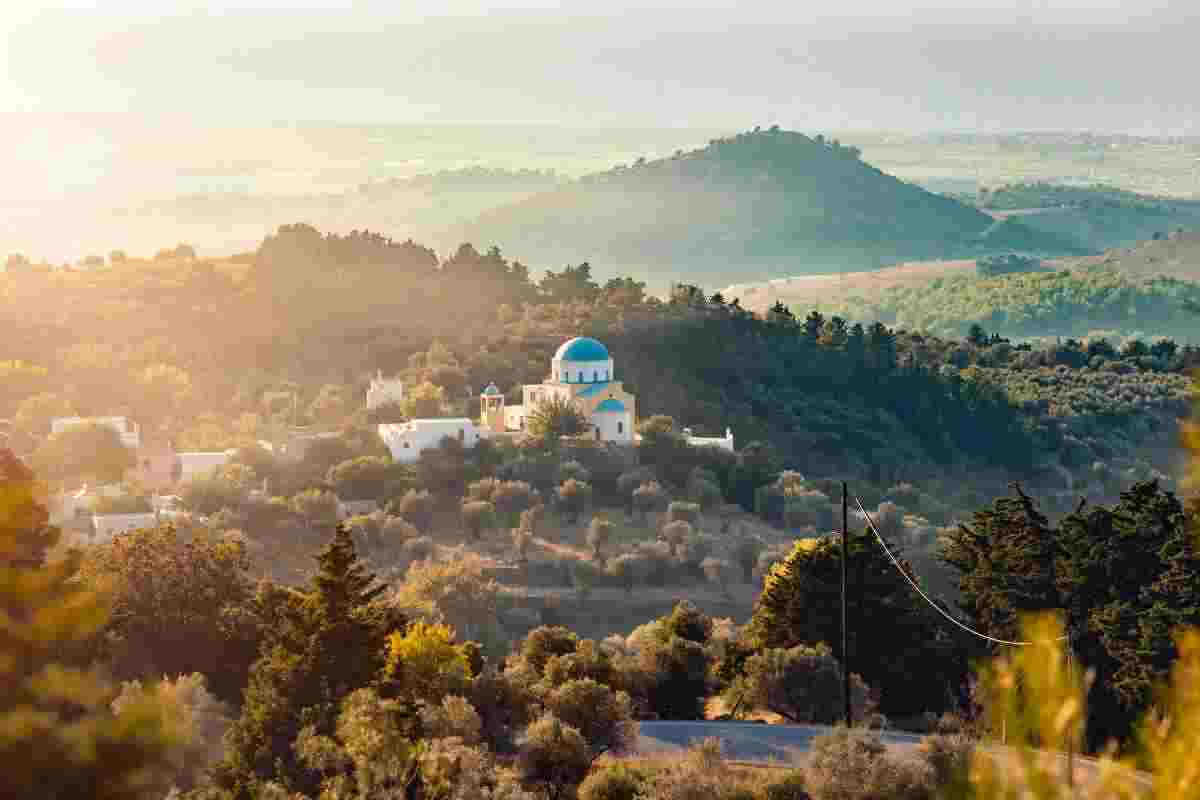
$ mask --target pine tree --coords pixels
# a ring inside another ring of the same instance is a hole
[[[383,667],[388,634],[403,627],[403,621],[374,602],[383,590],[358,559],[349,527],[339,524],[332,541],[316,556],[318,570],[308,593],[265,587],[260,590],[259,601],[265,625],[275,633],[268,637],[244,695],[242,715],[229,732],[227,760],[217,769],[218,783],[237,798],[249,798],[266,782],[275,781],[294,791],[315,795],[320,786],[320,775],[299,760],[293,746],[302,729],[310,726],[317,736],[333,736],[342,700],[356,690],[370,685]]]
[[[1012,639],[1017,635],[1017,613],[1060,608],[1054,575],[1055,565],[1056,535],[1032,498],[1025,494],[1019,485],[1014,484],[1015,495],[997,499],[992,507],[975,513],[972,526],[962,525],[949,536],[943,551],[943,559],[960,571],[961,606],[975,621],[981,631],[997,638]]]
[[[0,797],[35,800],[83,797],[116,800],[140,798],[168,790],[172,756],[185,735],[180,709],[154,698],[127,705],[117,715],[108,704],[118,693],[87,664],[85,643],[101,628],[107,613],[101,598],[75,580],[79,560],[74,556],[51,560],[46,557],[58,541],[59,532],[46,524],[47,513],[36,500],[36,485],[32,474],[10,451],[0,449],[0,766]]]
[[[852,534],[848,546],[850,560],[848,602],[850,667],[871,686],[882,691],[881,709],[886,713],[914,711],[943,706],[948,693],[956,688],[965,675],[967,653],[961,640],[952,638],[941,620],[912,589],[869,534]],[[840,663],[846,663],[841,650],[840,580],[841,556],[838,538],[799,541],[789,556],[774,566],[765,580],[749,626],[756,648],[786,648],[827,643]],[[889,541],[889,548],[898,556],[899,548]],[[901,559],[902,567],[911,574],[911,567]]]

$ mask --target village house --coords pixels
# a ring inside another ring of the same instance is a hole
[[[488,438],[489,431],[476,425],[472,420],[465,418],[448,418],[444,419],[416,419],[403,423],[387,423],[378,425],[378,433],[391,454],[393,460],[402,463],[415,462],[423,450],[436,448],[444,438],[455,439],[468,448],[474,447],[481,438]]]

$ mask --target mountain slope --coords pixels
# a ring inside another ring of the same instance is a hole
[[[715,140],[703,149],[606,171],[487,213],[463,230],[463,238],[483,245],[499,241],[531,263],[594,261],[600,271],[644,270],[653,285],[675,280],[732,281],[785,275],[872,268],[907,260],[962,257],[1013,250],[1059,254],[1087,252],[1068,238],[1033,230],[1017,220],[997,220],[976,208],[896,179],[860,160],[858,149],[775,129]]]

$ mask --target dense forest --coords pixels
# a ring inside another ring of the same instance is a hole
[[[463,230],[463,239],[522,243],[523,252],[544,261],[555,262],[594,257],[618,269],[635,269],[656,286],[679,280],[726,283],[747,278],[863,269],[904,260],[961,257],[1011,250],[1060,254],[1089,252],[1089,248],[1058,235],[1036,231],[1016,220],[998,221],[978,209],[900,181],[863,162],[857,148],[772,127],[714,141],[702,149],[612,169],[486,214]]]

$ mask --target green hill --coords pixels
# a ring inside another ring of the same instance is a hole
[[[712,141],[707,147],[596,174],[487,213],[463,230],[463,239],[483,244],[501,242],[540,263],[575,263],[587,259],[617,271],[643,272],[654,286],[680,280],[714,282],[873,268],[908,260],[968,257],[1006,251],[1058,254],[1084,253],[1088,250],[1059,235],[1037,231],[1014,219],[998,220],[976,208],[906,183],[863,162],[857,148],[774,128]]]
[[[1041,232],[1071,239],[1089,249],[1104,250],[1167,235],[1180,229],[1191,230],[1200,228],[1200,202],[1139,194],[1108,186],[1074,187],[1040,182],[1008,185],[961,198],[989,213],[1005,219],[1019,219],[1025,226]]]

